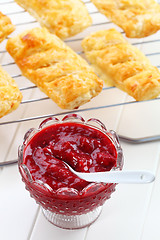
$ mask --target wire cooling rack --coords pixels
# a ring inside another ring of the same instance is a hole
[[[160,140],[160,129],[159,125],[160,117],[160,112],[158,107],[160,103],[160,97],[152,100],[138,102],[136,101],[125,93],[114,87],[110,87],[104,86],[101,94],[89,103],[82,106],[78,110],[70,111],[62,110],[57,106],[36,87],[28,80],[22,76],[20,71],[13,60],[6,51],[5,47],[7,39],[0,44],[0,61],[1,65],[16,81],[23,95],[23,100],[17,110],[10,114],[0,119],[0,138],[2,149],[8,142],[8,147],[2,158],[2,164],[6,161],[9,163],[15,163],[16,161],[9,161],[12,155],[13,149],[9,154],[13,141],[18,143],[21,135],[19,128],[27,122],[27,127],[25,128],[32,126],[34,121],[53,116],[59,116],[73,112],[89,116],[92,115],[103,117],[108,115],[108,109],[110,109],[109,114],[116,114],[115,121],[116,122],[112,128],[115,128],[118,132],[120,139],[132,143],[141,143]],[[82,39],[90,33],[102,29],[108,29],[113,27],[120,31],[125,36],[123,31],[111,22],[97,10],[95,6],[90,1],[84,0],[84,2],[93,20],[93,24],[81,33],[64,41],[64,42],[80,55],[85,58],[81,45]],[[36,20],[20,7],[13,0],[0,0],[0,11],[9,16],[16,27],[16,29],[8,38],[16,35],[24,30],[39,26]],[[127,39],[130,43],[141,49],[150,60],[153,65],[160,69],[159,59],[160,61],[160,32],[149,37],[142,39]],[[11,136],[6,139],[3,134],[6,132],[11,131]],[[152,122],[153,127],[151,127],[147,133],[149,122]],[[142,135],[141,133],[138,128],[142,129],[143,129]],[[135,135],[136,130],[140,135]],[[123,131],[125,127],[128,131]],[[24,133],[25,129],[20,131]],[[138,127],[136,125],[138,122]]]

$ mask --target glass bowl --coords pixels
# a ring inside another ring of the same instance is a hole
[[[32,138],[46,128],[54,124],[59,124],[67,122],[72,122],[79,123],[88,127],[94,128],[104,133],[114,146],[117,152],[117,156],[116,163],[111,170],[122,170],[123,164],[123,153],[119,141],[117,134],[112,130],[108,131],[105,126],[100,120],[93,118],[85,121],[80,115],[74,114],[67,114],[61,121],[57,118],[53,117],[48,118],[39,125],[38,129],[32,128],[27,131],[24,137],[23,144],[19,146],[18,155],[18,165],[22,180],[25,184],[26,189],[30,192],[30,196],[41,206],[43,214],[50,222],[59,227],[67,229],[75,229],[82,228],[89,225],[95,221],[101,213],[102,207],[106,200],[110,198],[112,193],[115,191],[116,184],[110,183],[90,183],[80,192],[73,188],[65,187],[60,188],[55,191],[46,183],[45,183],[40,180],[33,180],[32,176],[28,168],[24,162],[24,151],[26,147]]]

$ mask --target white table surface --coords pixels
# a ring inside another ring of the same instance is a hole
[[[125,159],[124,169],[129,170],[148,170],[154,173],[156,177],[155,181],[150,184],[139,185],[119,184],[109,200],[104,204],[102,213],[95,223],[88,227],[78,230],[64,230],[54,226],[46,220],[42,214],[41,210],[25,189],[16,165],[0,168],[0,239],[5,240],[25,240],[29,239],[34,240],[60,240],[64,239],[69,240],[151,240],[160,240],[160,146],[159,141],[154,141],[146,143],[136,144],[121,141]],[[90,102],[80,107],[79,112],[84,118],[96,117],[105,123],[108,129],[113,129],[119,134],[133,139],[160,135],[160,99],[137,103],[125,93],[115,88],[108,88],[105,86],[100,95],[95,98]],[[25,132],[31,127],[37,127],[44,118],[40,119],[40,116],[47,116],[51,114],[56,114],[60,118],[68,111],[62,110],[53,102],[49,99],[44,99],[46,96],[37,88],[23,89],[34,85],[30,81],[20,75],[20,71],[13,60],[5,50],[6,39],[0,45],[0,63],[3,67],[16,81],[23,93],[23,102],[17,110],[6,116],[0,119],[0,162],[17,159],[17,150],[22,141]],[[32,28],[39,25],[31,16],[11,0],[0,0],[0,11],[8,15],[16,26],[16,30],[10,36],[14,36],[26,29]],[[81,33],[67,40],[66,43],[77,52],[82,52],[81,40],[91,32],[101,29],[107,29],[114,27],[122,32],[123,31],[103,17],[89,1],[85,0],[86,5],[93,19],[93,25]],[[144,39],[129,39],[127,40],[143,51],[151,61],[152,64],[160,67],[160,32]],[[31,120],[30,118],[39,116],[37,120]],[[39,100],[28,103],[30,99]],[[80,54],[84,57],[83,53]]]

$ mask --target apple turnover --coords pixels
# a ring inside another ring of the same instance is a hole
[[[138,101],[152,99],[157,97],[160,93],[160,72],[156,67],[152,66],[148,58],[137,48],[129,43],[123,38],[122,34],[114,29],[110,29],[108,30],[103,30],[93,33],[82,41],[82,46],[84,50],[87,59],[89,60],[95,71],[107,84],[111,86],[115,86],[120,89],[126,92]]]
[[[22,99],[22,95],[16,83],[4,69],[0,66],[0,118],[16,109],[19,105]]]
[[[83,30],[92,24],[92,20],[84,4],[81,0],[28,0],[30,1],[22,0],[15,0],[18,4],[31,14],[41,25],[42,27],[46,27],[50,32],[55,34],[62,39],[64,39],[72,36],[75,35]]]
[[[154,0],[91,0],[101,13],[103,14],[114,23],[123,29],[126,34],[127,37],[132,38],[142,38],[148,36],[157,32],[160,28],[160,5]]]
[[[0,11],[0,42],[2,42],[8,35],[12,33],[15,29],[14,25],[12,24],[10,18],[2,13]]]
[[[67,109],[73,109],[77,108],[81,105],[89,101],[101,92],[103,85],[103,81],[99,79],[87,62],[83,59],[70,48],[59,38],[55,35],[50,33],[46,28],[34,28],[26,31],[13,38],[9,39],[6,46],[7,50],[14,59],[17,64],[21,70],[23,75],[33,82],[35,84],[50,98],[58,104],[60,108]]]

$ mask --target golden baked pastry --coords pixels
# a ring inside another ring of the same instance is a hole
[[[149,59],[137,48],[128,43],[119,32],[114,29],[110,29],[108,30],[103,30],[93,33],[82,41],[82,46],[87,58],[90,62],[94,68],[96,73],[110,86],[115,86],[126,92],[138,101],[151,99],[157,97],[160,93],[160,74],[159,70],[155,67],[151,65]]]
[[[34,28],[34,29],[25,31],[16,37],[9,39],[6,46],[7,50],[14,59],[21,70],[23,75],[29,79],[35,84],[54,101],[62,108],[67,109],[72,109],[76,108],[85,103],[89,101],[101,91],[103,86],[103,81],[99,79],[85,60],[78,55],[61,40],[54,34],[50,34],[46,28]]]
[[[99,10],[99,11],[112,21],[114,23],[123,29],[126,34],[127,37],[132,38],[142,38],[150,35],[156,32],[160,29],[160,5],[154,0],[91,0]]]
[[[4,71],[0,65],[0,118],[16,109],[19,105],[22,99],[22,95],[16,83],[5,70]]]
[[[62,39],[64,39],[72,36],[80,32],[92,24],[92,20],[88,13],[87,9],[84,4],[81,0],[28,0],[30,1],[22,0],[15,0],[18,4],[31,14],[40,23],[42,27],[46,27],[50,32],[55,34]]]
[[[12,24],[10,19],[9,17],[5,15],[0,12],[0,42],[2,42],[9,34],[13,32],[15,28],[13,24]]]

